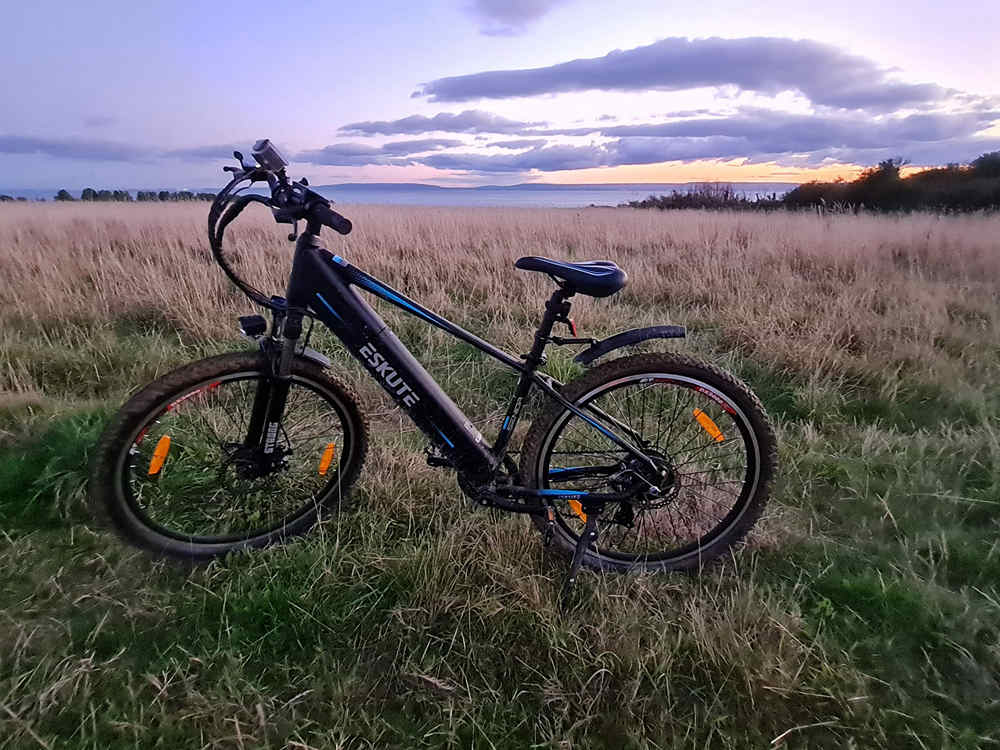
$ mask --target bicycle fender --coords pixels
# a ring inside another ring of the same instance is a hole
[[[299,352],[298,351],[298,356],[311,361],[317,364],[324,369],[330,368],[332,363],[330,359],[321,353],[309,347],[306,347]]]
[[[595,343],[575,357],[574,361],[587,367],[595,360],[616,349],[637,344],[650,339],[661,339],[684,338],[687,334],[684,326],[667,325],[634,329],[616,334]]]

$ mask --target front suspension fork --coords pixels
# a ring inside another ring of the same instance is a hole
[[[297,345],[302,329],[302,314],[296,311],[289,311],[282,320],[276,319],[274,325],[282,327],[282,337],[273,337],[272,341],[280,342],[280,349],[268,354],[270,371],[267,377],[258,381],[244,447],[260,450],[269,463],[273,464],[273,459],[291,382],[291,371]]]

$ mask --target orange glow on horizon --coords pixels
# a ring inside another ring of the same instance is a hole
[[[772,162],[748,164],[738,161],[723,162],[710,160],[560,171],[534,175],[535,181],[563,184],[720,182],[773,182],[802,183],[814,180],[823,181],[833,181],[839,178],[850,180],[856,178],[864,168],[853,164],[835,164],[818,167],[793,167]]]
[[[841,178],[848,181],[857,178],[865,168],[861,165],[841,163],[815,167],[795,167],[772,162],[748,164],[743,160],[722,161],[702,160],[691,162],[678,162],[533,173],[513,177],[509,174],[480,175],[452,170],[442,170],[421,165],[394,166],[374,165],[341,169],[312,181],[379,183],[412,182],[457,187],[470,187],[486,184],[509,184],[516,182],[563,184],[719,182],[748,183],[760,182],[803,183],[811,181],[833,181]],[[907,166],[900,171],[904,177],[924,168]]]

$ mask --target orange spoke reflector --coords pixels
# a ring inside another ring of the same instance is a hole
[[[692,413],[702,427],[712,438],[718,442],[722,442],[726,439],[716,424],[706,413],[701,410],[696,408]]]
[[[578,517],[586,523],[587,519],[587,515],[583,511],[581,502],[575,499],[569,499],[568,503],[570,507]]]
[[[326,447],[322,455],[319,467],[319,476],[325,476],[330,466],[334,456],[335,448],[335,442],[330,442]]]
[[[158,475],[162,468],[167,457],[171,443],[171,438],[165,434],[158,441],[153,453],[148,470],[148,476],[154,476]]]

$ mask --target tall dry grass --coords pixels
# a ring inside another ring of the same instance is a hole
[[[586,331],[600,334],[632,326],[669,321],[710,328],[726,348],[738,348],[796,368],[877,373],[888,367],[947,385],[970,370],[978,382],[995,374],[990,355],[1000,342],[996,322],[1000,273],[1000,217],[926,215],[901,217],[584,210],[483,209],[353,206],[345,209],[357,228],[349,238],[330,237],[329,246],[354,263],[450,317],[515,346],[524,346],[549,284],[546,279],[511,268],[517,256],[535,254],[568,259],[608,258],[621,264],[631,276],[627,290],[608,301],[577,300],[577,318]],[[194,340],[217,338],[232,330],[232,319],[250,307],[212,262],[205,237],[205,208],[197,205],[11,205],[0,211],[0,281],[9,292],[1,340],[6,350],[13,339],[73,321],[159,318]],[[291,247],[263,209],[232,230],[230,249],[253,282],[280,294],[288,270]]]

